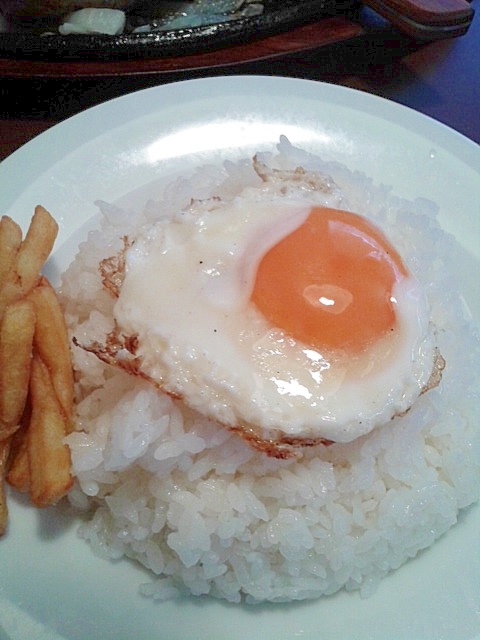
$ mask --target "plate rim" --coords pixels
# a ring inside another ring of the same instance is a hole
[[[355,96],[356,108],[380,118],[396,123],[416,131],[424,129],[423,135],[432,137],[447,148],[461,160],[479,172],[480,145],[476,143],[465,135],[434,118],[410,107],[378,95],[332,82],[320,81],[289,76],[272,76],[265,74],[234,74],[220,76],[214,75],[200,78],[182,79],[173,82],[146,87],[105,101],[87,108],[57,123],[29,140],[0,162],[0,176],[14,164],[19,161],[24,153],[33,154],[40,153],[42,145],[46,144],[60,158],[64,156],[64,132],[71,129],[72,122],[89,126],[77,127],[74,138],[69,137],[70,150],[92,138],[92,131],[101,132],[95,124],[100,122],[102,113],[108,112],[111,120],[114,110],[116,125],[125,124],[129,118],[125,115],[130,112],[130,105],[135,118],[144,117],[146,113],[153,111],[151,105],[154,100],[150,98],[157,94],[176,92],[184,93],[197,92],[197,88],[207,93],[215,90],[221,93],[232,83],[242,87],[244,93],[258,94],[257,85],[268,86],[277,91],[291,85],[293,94],[293,84],[303,88],[314,98],[321,98],[347,105],[350,96]],[[15,199],[13,195],[15,189],[14,180],[7,180],[2,187],[1,196],[7,210]],[[24,172],[21,177],[23,185],[33,179],[31,172]],[[54,164],[49,160],[49,167]]]

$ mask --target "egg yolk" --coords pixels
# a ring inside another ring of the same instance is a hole
[[[259,263],[251,299],[266,318],[293,338],[319,349],[341,349],[350,354],[360,353],[395,327],[396,320],[392,297],[392,288],[395,282],[408,275],[400,257],[383,234],[371,222],[360,216],[349,212],[320,207],[312,209],[306,221],[267,252]]]

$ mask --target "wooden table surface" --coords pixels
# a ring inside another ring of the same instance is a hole
[[[210,52],[206,54],[160,61],[150,59],[113,63],[61,63],[0,60],[0,161],[28,140],[60,121],[90,106],[129,92],[158,84],[186,78],[230,73],[285,75],[333,82],[382,96],[426,114],[480,143],[480,0],[471,0],[476,14],[467,33],[460,37],[421,44],[405,36],[367,10],[363,10],[354,18],[329,18],[256,43],[229,48],[227,52]]]

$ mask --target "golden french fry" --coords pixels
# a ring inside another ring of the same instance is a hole
[[[72,485],[73,481],[70,471],[70,452],[68,446],[63,442],[68,430],[67,419],[56,395],[47,366],[35,352],[32,363],[30,387],[32,413],[28,429],[27,444],[30,473],[30,500],[36,507],[44,507],[55,503],[65,495]]]
[[[17,253],[22,241],[22,234],[21,229],[17,223],[7,216],[3,216],[0,220],[0,289],[12,272],[15,264]]]
[[[36,506],[42,507],[53,504],[66,494],[72,484],[70,451],[63,441],[70,428],[73,409],[73,376],[67,331],[57,296],[48,281],[39,274],[52,249],[59,226],[43,207],[37,206],[23,241],[20,227],[6,215],[0,219],[0,536],[5,530],[8,517],[5,493],[5,480],[17,490],[30,493],[31,502]]]
[[[6,467],[10,449],[10,440],[0,441],[0,537],[5,533],[8,517],[8,511],[5,492],[5,485],[4,481],[6,472]]]
[[[20,281],[16,269],[16,259],[22,240],[22,233],[20,227],[8,217],[3,216],[0,222],[0,321],[8,304],[21,298],[21,294]]]
[[[39,283],[30,293],[29,298],[33,303],[37,319],[35,328],[34,341],[35,349],[49,370],[55,391],[66,416],[70,423],[73,407],[74,384],[67,330],[63,314],[56,293],[46,278],[42,277]]]
[[[15,254],[15,261],[6,273],[0,287],[0,319],[5,309],[9,304],[18,300],[28,293],[34,287],[38,280],[40,271],[44,264],[53,246],[58,230],[58,225],[49,213],[42,206],[37,206],[26,235]],[[7,219],[6,226],[10,227],[9,233],[13,234],[12,226]],[[18,235],[18,230],[14,233]]]
[[[33,303],[27,300],[21,300],[8,306],[5,312],[0,325],[0,440],[10,436],[17,429],[24,410],[28,392],[33,339],[35,326],[35,313]]]
[[[36,206],[28,231],[17,253],[16,269],[20,282],[21,289],[24,294],[28,293],[35,285],[39,277],[39,273],[51,251],[58,231],[58,225],[48,211],[40,206]]]
[[[14,278],[8,278],[4,285],[0,290],[0,320],[1,320],[8,305],[16,302],[22,299],[22,296],[20,288],[18,284],[18,279],[14,274]]]
[[[17,451],[9,466],[8,472],[6,476],[7,481],[13,488],[22,493],[27,493],[30,489],[30,473],[29,460],[26,440],[26,437]],[[26,432],[24,436],[28,436]]]
[[[11,439],[10,456],[7,471],[6,479],[9,484],[19,492],[28,492],[30,488],[30,472],[27,445],[28,427],[30,421],[31,413],[30,403],[27,400],[27,405],[19,428]]]

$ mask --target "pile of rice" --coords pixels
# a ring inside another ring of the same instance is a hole
[[[389,188],[375,185],[363,175],[305,153],[282,138],[277,153],[260,155],[270,166],[287,169],[299,166],[330,175],[346,194],[352,210],[370,217],[389,236],[411,270],[425,285],[438,333],[438,346],[447,363],[440,386],[422,395],[408,413],[352,443],[305,449],[299,458],[274,460],[248,446],[239,438],[138,379],[107,365],[78,347],[74,351],[77,402],[76,431],[68,437],[77,482],[69,497],[74,506],[88,512],[88,519],[80,527],[80,534],[100,556],[117,559],[124,556],[136,559],[153,572],[152,582],[140,586],[143,593],[163,600],[181,594],[207,594],[233,602],[285,601],[315,598],[344,588],[371,595],[382,578],[427,547],[455,524],[459,511],[480,498],[480,431],[478,423],[480,339],[462,302],[455,273],[463,253],[453,238],[442,231],[436,219],[436,206],[426,201],[404,202],[391,195]],[[81,343],[102,342],[112,327],[113,300],[102,286],[98,266],[100,260],[117,252],[130,229],[186,206],[191,199],[216,195],[228,199],[256,178],[249,160],[201,168],[188,179],[178,179],[153,202],[139,203],[139,211],[125,211],[102,203],[102,229],[90,233],[61,282],[61,296],[69,330]]]

